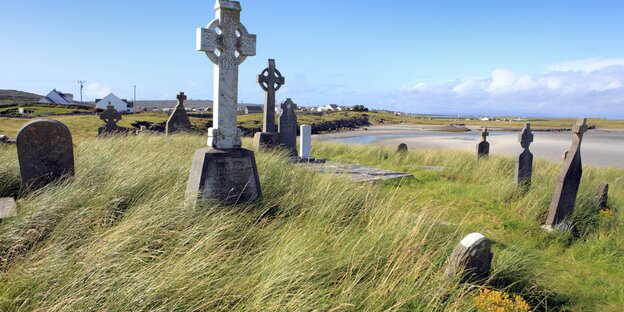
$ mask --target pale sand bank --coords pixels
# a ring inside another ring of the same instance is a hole
[[[422,126],[377,126],[368,128],[368,131],[361,129],[345,132],[319,135],[314,137],[321,141],[337,141],[358,144],[371,144],[396,147],[401,143],[406,143],[411,150],[426,149],[455,149],[471,151],[475,151],[479,138],[478,130],[462,133],[452,133],[432,131],[432,127]],[[582,155],[584,163],[600,166],[608,166],[624,168],[624,131],[589,130],[585,135],[582,145]],[[535,139],[530,148],[536,158],[542,158],[555,161],[561,161],[563,152],[571,147],[572,132],[534,132]],[[512,156],[518,155],[522,150],[518,141],[519,132],[503,131],[504,132],[490,131],[491,135],[488,139],[491,153]]]

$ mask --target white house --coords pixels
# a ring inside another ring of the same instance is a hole
[[[68,93],[64,93],[60,92],[55,89],[53,89],[49,94],[41,98],[38,102],[38,103],[47,104],[51,104],[68,105],[73,104],[73,95]]]
[[[338,105],[336,104],[330,104],[323,106],[319,106],[316,110],[319,112],[327,112],[336,111],[340,111],[344,110]]]
[[[113,105],[115,109],[119,112],[127,112],[134,111],[133,105],[129,104],[126,99],[121,99],[112,93],[101,99],[96,99],[96,108],[99,109],[106,110],[108,105]]]

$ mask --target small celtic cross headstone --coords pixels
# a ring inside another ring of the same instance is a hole
[[[240,22],[241,5],[238,1],[217,0],[215,5],[216,17],[207,27],[197,29],[197,50],[205,52],[207,56],[215,65],[213,116],[213,127],[208,130],[208,145],[218,149],[229,149],[241,147],[240,131],[237,127],[238,79],[238,67],[247,57],[256,55],[256,35],[250,35],[246,29]]]
[[[257,81],[266,94],[265,101],[263,127],[263,132],[272,133],[276,133],[275,116],[275,94],[285,83],[285,79],[280,72],[276,68],[274,59],[268,59],[268,67],[263,70],[261,74],[257,76]]]
[[[559,177],[558,182],[550,207],[547,219],[544,228],[550,230],[554,228],[566,219],[570,218],[574,210],[576,198],[582,176],[581,144],[584,134],[588,129],[585,118],[578,121],[573,128],[573,141],[568,155],[565,159],[563,167]]]
[[[102,135],[108,133],[112,133],[120,131],[122,129],[116,124],[122,119],[122,115],[115,109],[113,105],[109,102],[107,108],[104,112],[100,114],[100,119],[105,122],[105,126],[98,129],[98,135]]]
[[[486,157],[489,155],[489,151],[490,145],[488,141],[487,143],[487,138],[489,135],[488,129],[486,126],[481,132],[481,142],[478,143],[477,148],[477,154],[478,158]]]
[[[167,135],[178,132],[186,132],[191,130],[191,123],[187,114],[184,106],[184,102],[187,98],[184,92],[180,92],[177,96],[178,102],[172,113],[167,121],[166,126],[166,133]]]
[[[530,189],[531,185],[533,166],[533,155],[529,149],[530,145],[534,140],[534,136],[532,133],[529,122],[527,123],[519,136],[519,141],[523,150],[523,151],[519,156],[516,163],[516,178],[517,186],[522,189],[526,190]]]

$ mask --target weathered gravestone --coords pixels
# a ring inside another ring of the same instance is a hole
[[[15,201],[12,197],[8,197],[10,198],[0,198],[0,220],[8,218],[16,215],[17,211],[17,207]]]
[[[187,98],[184,92],[180,92],[177,96],[178,102],[169,118],[166,123],[166,128],[165,130],[167,135],[179,132],[187,132],[191,130],[191,123],[184,106],[184,102]]]
[[[311,148],[312,148],[311,144],[312,136],[311,138],[312,132],[312,127],[309,125],[301,125],[300,128],[300,148],[299,157],[302,159],[309,159],[311,156]]]
[[[597,207],[601,210],[606,210],[607,208],[608,198],[609,184],[607,183],[601,183],[599,186],[597,191],[594,197],[594,201]]]
[[[479,233],[472,233],[463,238],[460,242],[454,249],[452,254],[449,260],[449,264],[446,271],[446,276],[449,277],[459,275],[462,282],[476,282],[481,281],[489,277],[493,255],[491,251],[491,242],[483,235]]]
[[[289,98],[281,104],[282,112],[279,119],[279,135],[280,145],[287,150],[290,156],[297,156],[296,138],[297,136],[297,118],[295,110],[298,106]]]
[[[265,92],[265,100],[263,122],[263,131],[254,135],[254,145],[255,149],[277,147],[279,144],[279,139],[275,123],[275,94],[285,83],[285,79],[275,65],[275,60],[269,58],[268,63],[268,67],[263,70],[261,74],[257,76],[257,81],[261,87]]]
[[[516,177],[517,187],[527,191],[531,188],[533,165],[533,155],[530,151],[529,148],[534,139],[534,136],[531,131],[530,125],[531,124],[527,123],[519,136],[519,141],[523,150],[523,151],[519,156],[516,163]]]
[[[123,130],[116,124],[122,119],[122,115],[109,103],[105,111],[100,114],[100,119],[105,122],[105,126],[98,129],[98,135],[100,136],[108,134],[112,134],[117,132],[121,132]]]
[[[188,200],[194,204],[198,199],[213,200],[226,204],[233,204],[252,200],[262,196],[254,153],[241,147],[240,131],[236,125],[238,94],[238,67],[249,56],[256,55],[256,35],[250,35],[240,21],[241,6],[238,1],[217,0],[215,5],[216,17],[207,27],[197,29],[197,51],[203,51],[214,64],[214,80],[213,127],[208,130],[208,148],[198,150],[194,157],[186,192]]]
[[[488,128],[486,126],[481,132],[481,140],[482,140],[477,146],[477,154],[478,158],[487,157],[489,154],[490,145],[487,141],[487,136],[489,136]]]
[[[408,148],[407,144],[403,143],[402,143],[398,146],[397,151],[397,153],[404,153],[408,152]]]
[[[20,169],[22,188],[28,191],[41,188],[51,183],[74,174],[74,160],[72,140],[70,131],[65,125],[58,121],[46,119],[36,119],[24,125],[19,131],[17,137],[17,150]]]
[[[573,141],[568,155],[565,160],[550,207],[546,222],[543,228],[547,230],[552,230],[562,222],[570,217],[574,210],[576,198],[582,175],[581,145],[584,133],[588,130],[586,123],[586,119],[580,119],[573,128]],[[566,222],[566,227],[570,228],[572,222]]]

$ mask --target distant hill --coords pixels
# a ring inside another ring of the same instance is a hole
[[[13,90],[0,90],[0,101],[5,102],[11,102],[15,101],[19,103],[30,102],[37,102],[43,96],[35,94],[21,91]]]

